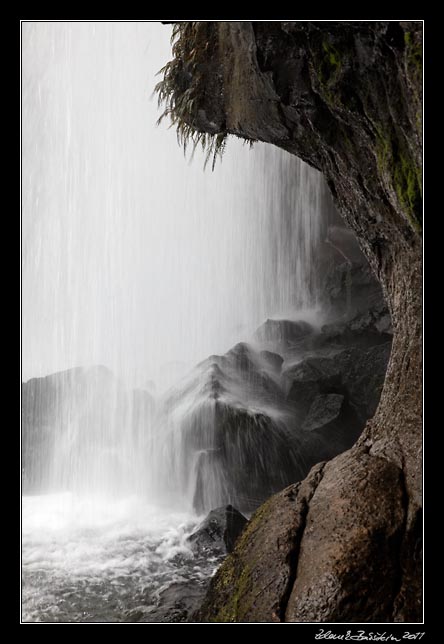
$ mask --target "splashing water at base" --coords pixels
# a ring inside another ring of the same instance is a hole
[[[204,586],[218,563],[216,559],[206,561],[196,560],[187,543],[186,538],[196,527],[201,518],[183,513],[172,513],[133,497],[115,502],[99,497],[83,498],[67,493],[58,495],[28,496],[23,498],[23,621],[64,622],[87,621],[132,621],[136,615],[137,621],[156,621],[156,608],[162,591],[173,584]]]

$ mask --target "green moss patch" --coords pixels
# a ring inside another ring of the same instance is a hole
[[[389,136],[385,136],[381,129],[379,129],[377,139],[377,163],[380,174],[389,179],[395,191],[398,201],[407,217],[413,229],[417,232],[421,232],[422,226],[421,209],[422,211],[422,177],[421,168],[416,167],[409,154],[399,149],[397,145],[393,143]]]
[[[340,55],[337,49],[327,41],[322,42],[322,49],[324,53],[319,69],[319,74],[321,82],[325,84],[329,82],[334,81],[339,74],[341,69],[341,64]]]
[[[407,58],[408,64],[412,66],[416,69],[417,73],[422,74],[422,48],[421,44],[416,42],[414,36],[411,32],[406,31],[404,35],[404,41],[406,49]]]
[[[327,40],[323,40],[320,50],[321,54],[317,61],[313,59],[313,65],[318,81],[320,90],[325,101],[332,107],[340,106],[340,98],[333,89],[341,74],[342,65],[341,60],[341,56],[339,50]]]

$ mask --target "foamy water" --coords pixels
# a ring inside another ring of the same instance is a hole
[[[173,583],[204,583],[213,573],[217,563],[215,559],[205,562],[197,561],[189,548],[186,540],[200,521],[198,517],[183,513],[168,512],[134,497],[116,502],[98,498],[84,499],[67,494],[24,497],[22,510],[23,621],[64,622],[105,621],[109,622],[130,621],[137,615],[137,621],[151,621],[161,593]]]

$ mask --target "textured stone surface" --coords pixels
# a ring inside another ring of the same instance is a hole
[[[387,342],[369,348],[364,350],[356,350],[348,352],[348,368],[344,370],[344,385],[347,391],[353,406],[362,419],[372,418],[377,408],[381,395],[385,374],[391,351],[391,343]]]
[[[211,511],[193,534],[188,537],[189,542],[194,550],[201,554],[212,556],[231,552],[233,550],[235,543],[248,521],[234,506],[229,505]]]
[[[344,396],[340,394],[323,394],[325,395],[320,395],[315,398],[310,408],[307,416],[303,424],[303,429],[309,431],[328,428],[329,425],[340,418],[344,402]]]
[[[351,451],[336,458],[325,466],[323,478],[311,500],[299,554],[296,578],[285,614],[285,621],[352,622],[358,615],[361,622],[382,620],[391,621],[394,600],[399,588],[400,578],[400,546],[403,534],[406,510],[406,501],[401,470],[388,461],[357,451]]]
[[[271,498],[256,511],[237,543],[233,553],[227,557],[211,581],[208,593],[201,608],[194,617],[196,621],[221,622],[278,622],[282,621],[294,575],[294,563],[301,534],[304,528],[309,501],[321,477],[324,464],[318,464],[312,471],[305,481],[291,486]]]

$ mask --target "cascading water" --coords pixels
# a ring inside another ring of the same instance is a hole
[[[24,618],[30,620],[117,619],[128,606],[147,604],[172,575],[185,575],[175,556],[191,557],[183,536],[197,524],[196,514],[234,499],[247,509],[284,484],[299,465],[298,437],[288,443],[290,412],[276,390],[272,367],[252,334],[268,317],[316,319],[320,275],[318,258],[328,223],[322,218],[324,187],[319,173],[280,150],[259,143],[251,150],[236,139],[230,140],[222,163],[203,173],[203,157],[197,153],[192,163],[186,163],[172,131],[154,126],[159,114],[152,95],[156,73],[170,57],[168,29],[158,23],[24,23],[22,32],[23,178],[23,381],[23,518]],[[240,341],[252,343],[233,351],[229,350]]]

